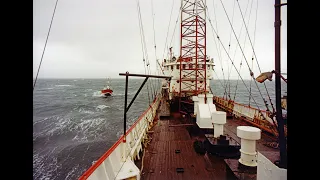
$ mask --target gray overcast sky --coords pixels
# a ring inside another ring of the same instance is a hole
[[[59,0],[56,11],[42,64],[39,74],[39,78],[92,78],[119,77],[118,73],[128,71],[132,73],[144,73],[143,60],[138,23],[137,0]],[[274,69],[274,0],[240,0],[240,5],[243,16],[247,7],[247,12],[245,17],[249,32],[261,71],[270,71]],[[172,3],[173,9],[168,38],[168,44],[173,39],[171,46],[177,56],[179,52],[180,30],[178,21],[175,33],[173,33],[179,11],[180,0],[153,0],[157,54],[158,59],[163,59]],[[232,30],[220,0],[207,0],[208,12],[214,28],[217,24],[217,30],[224,46],[228,48],[231,32],[231,44],[229,52],[231,58],[235,57],[234,62],[244,79],[250,78],[247,66]],[[36,75],[56,0],[33,0],[33,74]],[[217,39],[213,36],[211,24],[207,20],[207,54],[215,59],[215,69],[214,78],[227,78],[227,71],[232,67],[231,62],[220,45],[221,59],[216,47]],[[233,6],[235,2],[233,26],[247,60],[251,66],[253,54],[249,39],[246,35],[246,30],[244,26],[239,37],[240,30],[243,23],[236,0],[222,0],[231,21]],[[152,69],[155,70],[154,36],[152,22],[151,0],[140,0],[141,12],[149,59]],[[283,72],[287,72],[287,6],[282,6],[281,47],[281,68]],[[259,70],[256,62],[254,62],[253,70],[255,77],[259,75]],[[232,68],[230,78],[237,79],[239,74]],[[256,32],[254,37],[255,21],[256,17]],[[258,10],[256,16],[257,3],[258,1]],[[241,71],[239,67],[242,59]],[[250,8],[251,14],[249,20]]]

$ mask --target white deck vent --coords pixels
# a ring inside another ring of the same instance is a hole
[[[192,96],[192,100],[194,101],[194,115],[197,115],[197,113],[198,107],[197,109],[198,102],[199,100],[197,96]]]
[[[209,104],[213,104],[213,94],[208,94],[206,95],[207,99],[207,103]]]
[[[198,100],[199,104],[204,104],[204,99],[205,95],[203,94],[198,94]]]
[[[261,130],[258,128],[250,126],[238,126],[237,129],[237,135],[240,139],[241,137],[241,150],[240,148],[241,155],[239,161],[242,164],[246,166],[254,167],[257,166],[257,159],[256,144],[256,140],[259,140],[261,137]]]
[[[211,117],[210,106],[207,104],[203,104],[199,103],[197,107],[198,107],[197,111],[196,122],[199,127],[200,128],[204,128],[213,129],[213,127]]]
[[[219,135],[223,135],[223,131],[224,125],[226,122],[226,112],[220,111],[214,111],[213,113],[212,111],[211,118],[213,123],[214,129],[214,137],[216,138],[221,136]]]

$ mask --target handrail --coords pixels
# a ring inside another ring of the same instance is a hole
[[[110,155],[118,146],[123,140],[124,136],[122,134],[121,137],[114,143],[112,147],[99,158],[89,169],[80,176],[79,180],[84,180],[86,179],[100,166]],[[139,118],[135,122],[126,132],[126,136],[131,132],[138,123],[142,120],[144,116],[151,108],[156,102],[159,97],[158,97],[154,99],[151,106],[149,106],[149,108],[143,112]]]

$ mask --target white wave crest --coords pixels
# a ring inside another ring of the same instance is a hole
[[[71,85],[54,85],[57,87],[69,87],[73,85]]]
[[[85,110],[84,108],[80,108],[79,111],[81,113],[90,114],[94,114],[94,112],[89,110]]]
[[[104,95],[100,93],[102,92],[99,91],[97,91],[93,93],[93,97],[103,97]]]
[[[110,106],[103,105],[99,105],[95,108],[98,110],[102,110],[106,108],[110,108]]]

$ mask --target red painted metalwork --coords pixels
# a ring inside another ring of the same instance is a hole
[[[242,115],[238,118],[249,123],[263,130],[272,134],[276,137],[280,136],[276,130],[276,126],[274,125],[273,125],[267,121],[265,121],[263,117],[259,115],[257,117],[256,114],[252,120],[247,118]],[[234,105],[238,105],[254,110],[258,112],[259,110],[259,109],[243,104],[238,103],[234,101],[226,99],[226,98],[214,96],[213,98],[216,102],[215,104],[222,109],[230,113],[234,114],[233,111],[233,109]],[[266,113],[266,114],[269,118],[271,114],[271,112],[264,110],[260,110],[261,113]],[[286,127],[285,125],[285,136],[287,136],[287,132]],[[228,106],[226,106],[226,103],[228,103]]]
[[[102,92],[100,93],[108,93],[112,94],[113,90],[109,89],[105,89],[100,91]]]
[[[207,68],[206,62],[207,58],[206,51],[206,6],[203,1],[196,0],[192,1],[188,0],[182,0],[180,34],[181,32],[180,43],[180,58],[179,56],[180,67],[182,67],[182,64],[186,64],[185,69],[180,68],[180,83],[179,102],[179,111],[181,108],[181,97],[190,97],[202,93],[207,92],[206,83],[206,74]]]

